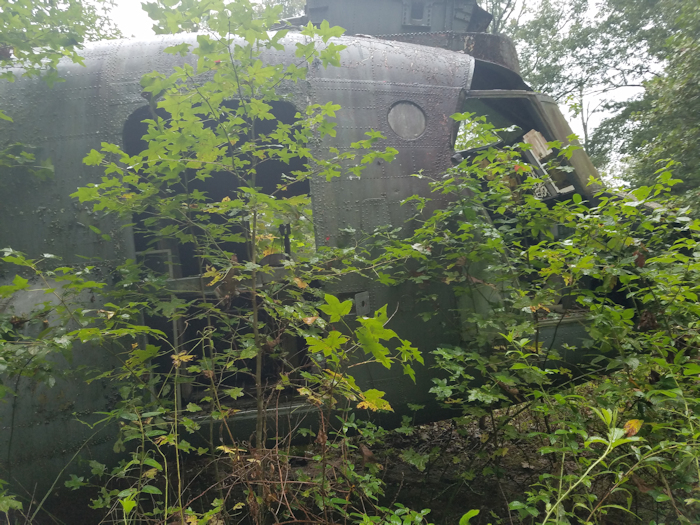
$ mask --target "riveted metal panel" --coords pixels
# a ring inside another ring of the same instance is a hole
[[[9,102],[3,107],[16,121],[0,126],[0,145],[18,142],[35,146],[38,160],[50,159],[55,169],[55,176],[47,180],[40,180],[19,169],[5,170],[0,179],[0,192],[12,199],[5,199],[0,209],[0,244],[25,252],[34,257],[46,252],[61,256],[66,264],[85,262],[77,256],[107,261],[120,260],[129,255],[131,242],[130,235],[122,230],[121,225],[113,220],[100,220],[70,197],[76,189],[99,175],[99,170],[84,166],[81,159],[93,148],[99,148],[101,142],[115,138],[105,134],[103,124],[109,108],[108,100],[103,91],[105,65],[119,44],[110,42],[92,46],[85,51],[86,67],[63,60],[58,73],[66,80],[49,89],[41,79],[20,77],[16,83],[0,83],[0,98]],[[111,241],[105,241],[87,228],[91,223],[113,237]]]
[[[367,34],[371,35],[423,31],[440,31],[451,30],[463,32],[474,31],[486,31],[493,17],[478,6],[476,0],[307,0],[306,13],[309,19],[315,24],[319,24],[325,19],[332,25],[338,25],[345,28],[348,34]]]
[[[379,161],[366,168],[359,180],[351,175],[329,181],[320,178],[311,182],[317,243],[324,245],[341,245],[346,234],[341,230],[365,223],[369,218],[359,220],[361,203],[368,199],[381,198],[385,200],[391,225],[400,226],[410,217],[411,209],[400,205],[403,200],[415,194],[427,196],[430,192],[426,181],[411,176],[420,172],[434,176],[450,166],[454,125],[451,115],[458,112],[463,91],[469,88],[474,59],[466,55],[458,55],[444,50],[406,44],[399,45],[368,39],[354,39],[342,55],[341,67],[316,72],[311,80],[314,102],[323,103],[330,101],[340,104],[336,137],[325,137],[323,148],[332,146],[346,152],[351,143],[366,138],[365,133],[370,130],[381,131],[386,138],[377,145],[381,148],[392,147],[399,151],[396,159],[390,163]],[[399,136],[391,129],[388,118],[391,107],[400,102],[409,102],[420,107],[426,116],[426,131],[417,139],[407,140]],[[370,220],[371,224],[378,225],[378,220]]]
[[[479,33],[465,33],[450,31],[441,32],[426,32],[377,35],[378,38],[399,42],[407,42],[424,46],[438,47],[468,54],[476,59],[490,62],[507,68],[520,75],[519,59],[513,41],[507,36],[503,34]]]
[[[106,380],[86,384],[87,371],[118,366],[118,361],[112,357],[123,349],[104,347],[97,348],[92,344],[75,343],[72,348],[73,363],[85,369],[84,373],[74,370],[64,375],[67,363],[59,356],[53,357],[55,384],[36,383],[31,377],[2,378],[13,388],[13,401],[0,405],[0,476],[19,490],[29,490],[44,493],[62,470],[82,451],[84,457],[96,457],[103,461],[110,461],[117,428],[104,426],[98,433],[77,419],[94,424],[100,417],[95,412],[111,410],[119,399],[116,389],[118,385]],[[50,281],[45,282],[35,277],[30,279],[30,291],[16,294],[0,304],[0,314],[29,318],[37,304],[48,302],[57,305],[58,297],[43,292],[43,287],[50,286],[60,291],[62,283]],[[72,308],[89,304],[94,308],[101,308],[103,300],[88,290],[69,300],[68,306]],[[30,323],[17,329],[27,338],[36,338],[44,326]],[[108,277],[98,267],[93,278],[100,280]],[[57,321],[50,314],[45,321],[51,325]],[[68,329],[78,329],[77,323],[73,323]],[[79,467],[74,463],[70,466],[75,472]]]

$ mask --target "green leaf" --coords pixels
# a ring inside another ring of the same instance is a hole
[[[254,347],[249,347],[241,350],[240,355],[240,359],[250,359],[255,358],[258,354],[258,350]]]
[[[181,44],[167,47],[162,51],[169,54],[184,56],[183,57],[188,55],[191,44],[183,43]]]
[[[511,366],[511,370],[526,370],[531,368],[530,366],[525,363],[516,363]]]
[[[324,357],[328,357],[339,352],[344,344],[348,341],[348,338],[337,331],[331,331],[326,338],[310,337],[306,339],[310,353],[323,353]]]
[[[480,514],[480,510],[476,509],[473,509],[468,512],[462,516],[459,522],[459,525],[470,525],[470,520]]]
[[[144,464],[156,469],[160,471],[164,470],[163,469],[162,465],[154,459],[149,457],[148,457],[143,460]]]
[[[126,499],[120,499],[119,501],[123,509],[125,515],[126,515],[130,514],[137,504],[135,500],[131,498],[133,498],[133,496],[130,497]]]
[[[235,388],[233,388],[224,390],[224,393],[233,399],[237,399],[243,396],[244,394],[243,388],[239,387]]]
[[[323,120],[319,126],[319,131],[322,137],[327,136],[336,137],[337,133],[335,129],[338,124],[331,122]]]
[[[358,341],[366,354],[372,354],[374,358],[388,369],[391,368],[390,352],[388,348],[379,342],[379,339],[376,334],[372,331],[370,327],[364,326],[355,332]]]
[[[13,294],[18,291],[26,289],[29,287],[28,280],[24,278],[19,275],[16,275],[13,280],[13,285],[0,286],[0,297],[7,297]],[[7,258],[4,259],[7,260]]]
[[[342,318],[349,314],[352,308],[352,301],[348,300],[342,303],[334,296],[327,293],[324,297],[327,304],[319,306],[319,309],[330,316],[330,322],[338,322]]]
[[[385,392],[374,389],[370,389],[362,393],[363,400],[356,406],[361,409],[365,408],[374,411],[383,410],[386,411],[394,411],[387,401],[383,399]]]
[[[400,455],[401,459],[407,463],[413,466],[421,472],[424,472],[430,460],[430,454],[424,454],[416,451],[412,448],[407,449],[409,450],[404,450]]]
[[[84,482],[84,477],[78,477],[74,474],[70,474],[70,479],[64,482],[64,485],[72,490],[76,490],[88,484]]]
[[[149,494],[160,495],[162,495],[162,491],[156,487],[154,486],[148,485],[144,485],[146,486],[141,487],[141,492]],[[127,512],[128,513],[129,512],[125,510],[125,512]]]
[[[695,363],[692,363],[684,365],[683,369],[683,373],[685,376],[696,375],[700,374],[700,365]]]
[[[11,510],[21,511],[23,507],[21,502],[16,500],[14,495],[0,495],[0,512],[7,513]]]
[[[83,161],[86,165],[91,166],[96,166],[100,164],[105,158],[103,154],[93,148],[88,155],[86,155]]]

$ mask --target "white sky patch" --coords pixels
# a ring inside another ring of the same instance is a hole
[[[115,7],[112,11],[112,18],[121,31],[125,38],[143,38],[155,35],[151,28],[153,23],[146,13],[142,8],[142,2],[139,0],[115,0]]]
[[[125,38],[142,38],[155,35],[151,28],[153,23],[146,13],[142,8],[142,0],[115,0],[115,6],[111,14],[112,18],[115,22],[123,34]]]

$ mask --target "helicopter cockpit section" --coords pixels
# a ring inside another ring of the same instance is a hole
[[[477,143],[476,149],[491,147],[511,146],[522,142],[531,144],[531,150],[524,152],[524,161],[533,166],[535,173],[545,181],[544,186],[537,196],[544,200],[566,197],[575,191],[585,195],[592,195],[601,188],[595,182],[591,184],[591,178],[595,179],[598,174],[586,154],[579,150],[574,151],[571,159],[565,162],[573,168],[571,177],[568,173],[559,172],[550,177],[542,165],[555,154],[548,146],[549,142],[559,141],[563,144],[568,144],[573,133],[566,122],[554,100],[544,95],[530,91],[514,90],[470,90],[463,105],[463,112],[471,114],[476,118],[482,117],[495,128],[493,141],[488,144]],[[469,155],[474,154],[474,146],[462,151],[457,151],[453,157],[453,163],[458,163]]]

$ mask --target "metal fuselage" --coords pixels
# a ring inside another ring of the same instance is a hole
[[[310,103],[334,102],[342,106],[337,117],[337,136],[325,138],[317,150],[320,155],[331,146],[345,150],[371,129],[381,131],[387,140],[382,143],[399,151],[393,163],[378,162],[368,167],[361,178],[344,176],[329,182],[321,178],[313,180],[310,187],[317,244],[335,246],[351,243],[347,228],[370,232],[379,226],[402,226],[414,212],[401,202],[412,195],[431,195],[427,180],[411,176],[419,171],[433,177],[451,167],[457,129],[452,114],[476,108],[496,120],[504,113],[525,132],[534,128],[548,140],[565,140],[571,132],[553,100],[528,90],[516,72],[498,63],[478,59],[463,50],[446,49],[398,41],[407,37],[399,35],[393,40],[361,36],[344,36],[337,42],[346,46],[339,67],[310,67],[307,81],[281,86],[287,101],[300,110]],[[69,196],[79,187],[100,179],[100,169],[84,166],[82,158],[103,142],[124,144],[130,140],[127,125],[145,106],[140,83],[142,75],[156,70],[166,74],[184,62],[195,63],[196,57],[174,57],[163,52],[164,48],[196,37],[179,35],[136,41],[110,41],[88,45],[84,51],[85,66],[63,62],[58,73],[66,80],[49,89],[41,80],[21,78],[15,83],[0,84],[3,108],[16,122],[0,124],[0,146],[17,142],[35,145],[40,159],[51,158],[56,175],[48,181],[7,172],[0,180],[4,204],[0,208],[0,247],[11,247],[35,258],[47,252],[61,257],[63,265],[95,265],[98,280],[123,261],[137,257],[132,231],[111,217],[98,217]],[[76,453],[104,460],[110,456],[115,437],[107,431],[97,434],[77,420],[109,407],[116,400],[111,384],[60,381],[51,388],[22,379],[11,385],[18,395],[0,407],[0,474],[30,491],[36,483],[46,487]],[[397,312],[390,327],[428,355],[437,342],[457,344],[459,340],[440,339],[443,329],[438,321],[419,322],[415,291],[410,286],[389,288],[369,280],[347,278],[328,291],[343,298],[358,298],[359,313],[368,313],[385,304]],[[363,387],[383,390],[397,413],[379,423],[394,425],[409,403],[428,405],[428,418],[444,417],[430,395],[431,375],[427,368],[419,372],[416,385],[399,371],[366,366],[357,377]],[[113,366],[108,349],[86,345],[75,347],[73,364],[97,367]],[[43,291],[21,293],[0,304],[0,312],[21,315],[47,299]],[[584,194],[591,193],[585,183],[595,172],[587,157],[579,151],[571,162],[577,170],[567,182]],[[288,64],[294,60],[294,44],[304,37],[290,32],[285,41],[286,51],[264,53],[264,61]],[[459,305],[446,287],[440,291],[439,305],[447,313]],[[13,281],[14,269],[0,268],[0,286]],[[112,237],[106,242],[88,228],[92,224]],[[431,38],[455,41],[451,36],[425,33],[415,38]]]

